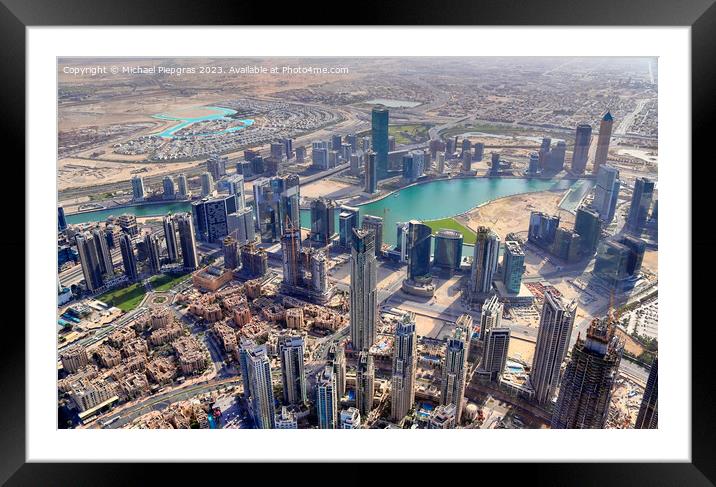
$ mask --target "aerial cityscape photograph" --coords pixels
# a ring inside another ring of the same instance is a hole
[[[658,417],[658,59],[654,57],[447,57],[57,58],[57,428],[61,429],[657,429]]]

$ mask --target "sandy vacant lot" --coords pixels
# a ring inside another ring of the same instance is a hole
[[[328,179],[320,180],[310,183],[307,185],[301,185],[300,191],[302,197],[314,199],[315,198],[323,197],[330,198],[338,198],[350,188],[355,188],[360,191],[360,188],[357,188],[350,184]]]
[[[83,187],[101,184],[116,183],[130,180],[133,175],[132,171],[146,169],[146,171],[135,173],[144,177],[159,176],[167,173],[185,170],[197,166],[201,162],[167,163],[121,163],[68,158],[58,161],[58,189],[62,191],[70,188]]]
[[[495,200],[455,218],[465,225],[473,229],[479,226],[488,226],[503,239],[509,232],[518,232],[526,237],[528,229],[530,215],[531,211],[541,211],[553,214],[559,212],[563,220],[560,226],[572,227],[574,217],[567,212],[558,210],[558,205],[567,190],[558,190],[516,195]]]
[[[532,363],[535,350],[535,343],[513,337],[511,337],[508,350],[508,357],[522,361],[528,364]]]

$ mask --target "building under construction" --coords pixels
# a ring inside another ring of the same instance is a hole
[[[551,427],[557,429],[601,429],[605,427],[614,383],[618,375],[618,369],[623,351],[623,343],[615,336],[616,320],[611,316],[600,319],[594,319],[588,328],[586,340],[578,337],[573,349],[561,382],[559,394],[552,418]]]
[[[307,298],[311,301],[320,304],[326,303],[331,297],[332,289],[328,281],[328,258],[323,249],[302,248],[300,229],[287,222],[281,241],[283,268],[283,275],[282,292]]]

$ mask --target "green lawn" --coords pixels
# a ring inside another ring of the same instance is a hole
[[[401,145],[405,145],[422,142],[428,140],[429,135],[428,132],[430,126],[421,124],[407,124],[403,125],[389,125],[389,135],[394,136],[397,144]]]
[[[160,274],[162,275],[157,275],[150,278],[150,282],[153,290],[160,292],[164,292],[169,290],[176,285],[187,278],[188,274],[175,275],[167,274]]]
[[[146,293],[143,283],[136,283],[127,287],[110,291],[98,297],[97,299],[110,305],[118,308],[125,312],[129,312],[138,306]]]
[[[441,229],[445,229],[454,230],[463,234],[464,242],[466,244],[475,244],[476,235],[475,232],[461,224],[453,218],[446,218],[444,219],[428,221],[423,222],[431,228],[434,234]]]

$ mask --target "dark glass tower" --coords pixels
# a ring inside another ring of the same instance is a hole
[[[418,221],[409,221],[408,236],[409,247],[408,254],[408,279],[413,280],[424,277],[429,276],[430,272],[431,238],[431,231],[430,227]]]
[[[579,124],[576,129],[575,143],[571,167],[572,174],[584,174],[586,168],[591,140],[592,127],[588,124]]]
[[[376,107],[372,109],[371,124],[372,149],[376,154],[377,178],[382,179],[387,176],[389,144],[388,140],[389,136],[389,110],[383,107]]]
[[[130,281],[135,281],[137,278],[137,266],[136,255],[135,257],[132,241],[130,235],[123,233],[120,236],[119,244],[122,257],[125,274]]]
[[[626,225],[629,230],[635,233],[640,233],[645,225],[653,197],[655,183],[646,178],[636,179]]]

